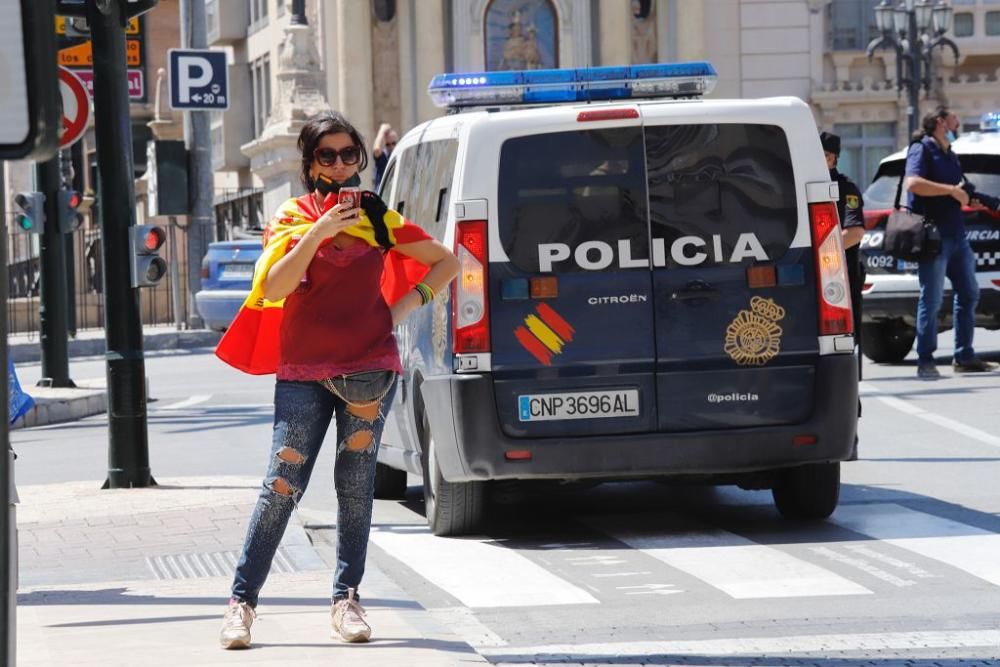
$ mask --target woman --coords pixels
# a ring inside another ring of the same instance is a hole
[[[368,160],[364,142],[355,128],[339,113],[326,113],[308,120],[297,142],[302,155],[301,179],[310,194],[286,202],[264,232],[265,249],[256,267],[252,292],[216,350],[219,357],[239,369],[255,374],[276,372],[275,413],[270,464],[246,536],[220,638],[223,648],[248,648],[258,598],[291,513],[305,489],[332,417],[336,419],[338,443],[335,467],[335,484],[338,501],[337,564],[333,585],[332,625],[335,635],[348,642],[368,641],[371,632],[357,594],[364,570],[373,502],[376,455],[386,416],[392,402],[401,365],[392,328],[448,285],[458,272],[458,259],[445,247],[386,207],[374,192],[362,192],[360,210],[335,202],[341,187],[357,185]]]

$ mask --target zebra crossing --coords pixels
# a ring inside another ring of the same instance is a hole
[[[966,584],[1000,586],[1000,534],[898,504],[884,503],[841,505],[824,527],[824,537],[807,544],[770,535],[766,542],[686,517],[599,515],[576,520],[586,528],[586,540],[556,542],[484,536],[464,538],[437,538],[421,525],[374,527],[370,541],[465,607],[473,610],[508,607],[589,606],[644,597],[722,596],[732,600],[872,596],[942,584],[967,575]]]

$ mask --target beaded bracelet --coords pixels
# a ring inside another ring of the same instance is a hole
[[[425,305],[433,300],[435,296],[434,290],[430,286],[423,282],[420,282],[416,284],[415,288],[421,298],[421,305]]]

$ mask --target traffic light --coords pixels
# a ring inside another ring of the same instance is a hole
[[[30,233],[40,234],[44,232],[45,214],[44,208],[45,196],[42,192],[20,192],[15,195],[14,200],[15,204],[20,210],[15,216],[16,223],[21,230]]]
[[[131,287],[156,286],[167,273],[167,265],[165,260],[159,256],[159,251],[166,239],[166,234],[163,228],[155,225],[137,225],[129,227],[129,233],[131,252]]]
[[[82,217],[78,210],[84,199],[79,192],[71,190],[60,190],[58,193],[58,212],[59,230],[63,233],[69,233],[74,231],[82,224]]]

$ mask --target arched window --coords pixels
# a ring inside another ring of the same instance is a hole
[[[554,5],[548,0],[491,0],[484,14],[485,30],[486,70],[497,70],[545,69],[558,67],[558,17]]]

